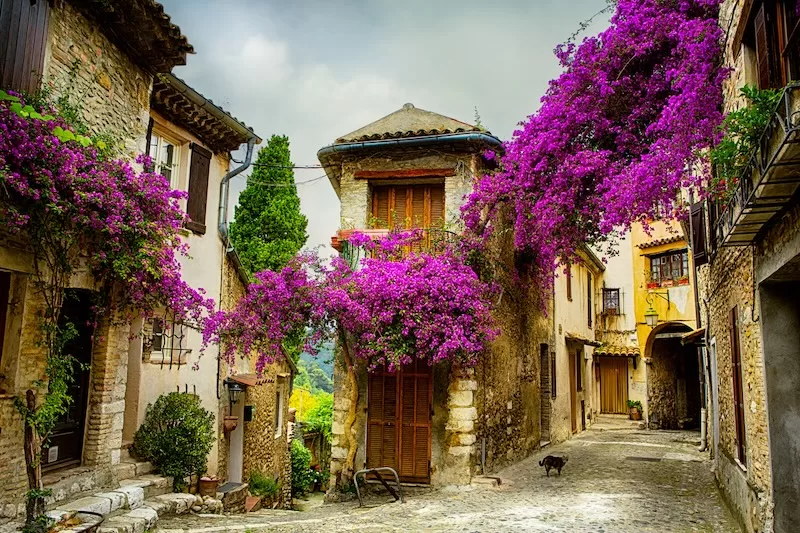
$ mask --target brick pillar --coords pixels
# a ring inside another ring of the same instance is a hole
[[[475,455],[476,436],[475,431],[475,422],[477,415],[474,396],[477,386],[473,368],[463,370],[456,370],[451,378],[447,402],[449,413],[446,429],[446,436],[447,450],[445,458],[445,467],[441,473],[441,484],[465,485],[471,483],[473,459]]]
[[[110,467],[119,463],[124,421],[125,397],[127,374],[127,356],[130,332],[130,324],[122,324],[118,316],[112,321],[104,320],[99,324],[95,334],[95,346],[92,354],[89,404],[88,408],[86,440],[84,446],[84,462],[86,466],[103,467]]]

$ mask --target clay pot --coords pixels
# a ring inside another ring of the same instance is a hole
[[[641,412],[636,408],[631,408],[629,414],[630,412],[630,419],[633,420],[641,420]]]
[[[200,496],[208,496],[215,499],[219,480],[215,477],[201,477],[199,481],[199,489],[198,489]]]
[[[226,435],[235,430],[238,425],[238,416],[225,416],[223,423],[223,430]]]

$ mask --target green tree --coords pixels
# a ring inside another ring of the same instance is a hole
[[[296,188],[290,153],[288,137],[273,135],[259,153],[252,173],[248,178],[247,186],[241,194],[230,230],[231,241],[238,251],[244,266],[251,274],[268,269],[278,271],[300,250],[307,240],[307,219],[300,211],[300,203]]]

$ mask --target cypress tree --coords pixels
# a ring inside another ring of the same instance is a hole
[[[300,250],[307,240],[307,218],[301,213],[291,161],[288,137],[273,135],[259,152],[253,171],[248,178],[247,186],[241,194],[235,210],[235,218],[230,227],[230,238],[240,256],[243,265],[251,274],[267,269],[278,271]]]

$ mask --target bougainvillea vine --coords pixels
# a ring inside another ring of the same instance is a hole
[[[619,0],[607,30],[580,43],[560,47],[555,50],[565,72],[551,83],[540,108],[523,123],[505,147],[500,170],[479,180],[462,213],[468,229],[484,238],[498,225],[500,216],[510,217],[516,248],[531,252],[543,277],[550,275],[557,260],[570,260],[581,243],[598,244],[615,231],[627,229],[634,223],[677,216],[675,201],[681,187],[699,186],[707,176],[707,169],[696,167],[699,152],[714,145],[722,118],[722,82],[727,73],[721,66],[721,30],[718,24],[719,0]]]

